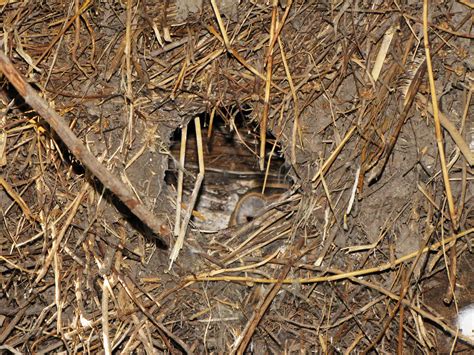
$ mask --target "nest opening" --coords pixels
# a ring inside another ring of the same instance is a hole
[[[275,142],[276,138],[270,131],[267,132],[266,161],[271,157],[270,166],[267,177],[265,171],[259,171],[259,136],[258,125],[251,121],[251,109],[247,107],[241,108],[233,106],[223,108],[212,119],[208,112],[204,112],[198,115],[201,121],[205,172],[203,183],[198,195],[192,219],[195,225],[206,230],[220,230],[232,225],[232,215],[239,201],[249,193],[260,193],[264,197],[290,189],[289,166],[285,160],[279,143]],[[195,127],[192,122],[188,124],[184,171],[182,209],[186,206],[193,189],[195,180],[199,170]],[[165,175],[165,181],[176,192],[178,176],[182,129],[177,127],[171,135],[169,167]],[[247,221],[252,221],[257,216],[249,215],[245,217]]]

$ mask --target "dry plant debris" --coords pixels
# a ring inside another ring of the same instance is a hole
[[[77,352],[262,353],[304,352],[335,353],[473,352],[474,338],[456,328],[459,309],[474,303],[473,241],[474,231],[474,122],[472,93],[474,89],[473,5],[467,1],[282,1],[170,0],[161,2],[144,0],[0,1],[1,36],[0,75],[0,350],[13,353]],[[291,186],[249,223],[218,230],[202,230],[194,220],[210,218],[212,211],[200,212],[197,201],[214,186],[224,204],[229,174],[249,185],[257,174],[271,184],[277,150],[285,158]],[[213,138],[223,126],[236,144],[251,152],[245,158],[233,156],[232,148],[212,146]],[[182,149],[174,156],[170,140],[176,129],[181,131]],[[177,188],[164,182],[171,161],[177,173]],[[195,148],[185,144],[190,126],[196,127]],[[225,150],[228,163],[218,163],[209,158]],[[236,172],[235,166],[254,168]],[[190,159],[189,149],[199,158]]]

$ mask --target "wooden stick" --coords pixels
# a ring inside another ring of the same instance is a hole
[[[154,236],[158,241],[161,248],[166,249],[169,244],[159,235],[167,229],[166,220],[156,216],[138,200],[126,185],[118,179],[98,161],[96,157],[91,153],[77,136],[72,131],[62,117],[47,104],[26,81],[24,77],[13,65],[6,55],[0,50],[0,69],[22,97],[37,113],[43,117],[57,134],[72,153],[93,175],[99,179],[102,184],[119,198],[122,203],[139,219],[154,232]]]

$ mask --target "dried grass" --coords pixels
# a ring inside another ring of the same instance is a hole
[[[474,300],[472,250],[474,230],[471,133],[474,128],[471,102],[474,80],[472,61],[472,6],[463,1],[421,4],[347,2],[276,1],[206,2],[198,13],[185,13],[182,1],[54,2],[0,1],[2,26],[0,148],[1,273],[0,324],[0,349],[15,353],[76,352],[271,352],[419,352],[472,351],[473,340],[460,334],[454,321],[458,308]],[[259,169],[269,175],[268,132],[273,132],[290,166],[294,186],[252,223],[206,234],[188,225],[201,183],[206,174],[201,136],[211,138],[217,117],[236,129],[228,107],[250,108],[247,121],[259,127]],[[187,174],[186,149],[181,149],[178,197],[164,184],[171,131],[186,125],[202,112],[210,113],[210,126],[202,132],[197,118],[199,168],[192,202],[182,215],[182,177]],[[175,249],[170,267],[168,244]]]

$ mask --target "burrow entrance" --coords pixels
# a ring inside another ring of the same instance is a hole
[[[262,201],[268,201],[291,187],[291,179],[289,175],[289,166],[285,161],[280,146],[271,132],[267,132],[266,155],[266,166],[270,162],[269,168],[264,171],[259,170],[259,135],[258,126],[250,121],[250,109],[238,109],[234,106],[222,109],[228,115],[215,115],[213,120],[207,112],[199,115],[202,128],[203,149],[205,166],[205,175],[202,186],[199,192],[191,221],[194,226],[205,232],[214,232],[245,221],[249,222],[260,213],[260,208],[265,207]],[[191,121],[188,125],[186,149],[185,154],[183,199],[182,208],[186,208],[193,190],[195,180],[199,171],[195,124]],[[167,184],[176,190],[178,176],[182,129],[177,127],[171,138],[170,149],[171,154],[165,178]],[[247,201],[248,196],[255,196],[248,202],[244,202],[245,219],[236,220],[240,202]]]

